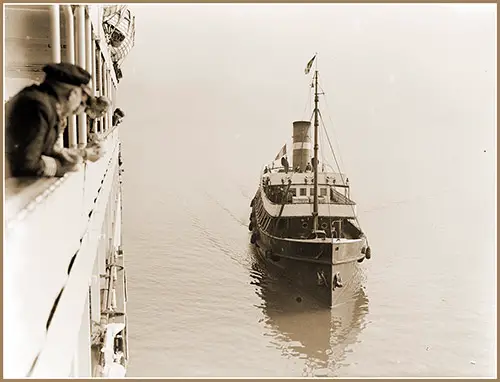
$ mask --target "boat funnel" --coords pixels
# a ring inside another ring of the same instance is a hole
[[[306,167],[308,163],[311,163],[312,153],[311,126],[311,122],[307,121],[294,121],[293,124],[293,166],[294,172],[298,167],[300,172],[304,172]]]

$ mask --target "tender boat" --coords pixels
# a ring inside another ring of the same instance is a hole
[[[250,242],[255,245],[260,256],[268,262],[282,271],[283,276],[290,279],[300,287],[308,290],[326,305],[333,306],[345,300],[340,297],[352,296],[360,284],[360,271],[358,264],[372,256],[367,238],[360,227],[356,211],[356,204],[350,197],[349,179],[340,171],[334,151],[331,150],[339,171],[334,171],[330,164],[319,162],[318,130],[320,113],[319,108],[319,72],[315,69],[312,86],[314,90],[313,130],[310,121],[293,121],[293,156],[291,166],[287,159],[286,143],[281,149],[272,164],[264,167],[260,175],[258,190],[251,202],[251,211],[249,229],[252,232]],[[307,63],[306,74],[308,74],[316,55]],[[315,135],[311,140],[311,129]]]

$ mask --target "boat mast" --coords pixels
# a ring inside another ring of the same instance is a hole
[[[315,95],[314,124],[314,162],[313,166],[314,174],[314,191],[313,217],[313,232],[318,229],[318,123],[318,103],[319,99],[318,94],[318,72],[316,69],[315,74]]]

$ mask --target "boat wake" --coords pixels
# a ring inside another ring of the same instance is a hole
[[[192,226],[201,234],[198,236],[204,237],[214,249],[221,252],[242,267],[246,267],[250,266],[250,262],[248,258],[248,254],[246,248],[238,248],[237,243],[227,241],[222,234],[220,235],[214,232],[206,225],[202,221],[197,215],[191,213],[191,218]]]
[[[221,203],[218,199],[214,197],[207,192],[205,191],[204,193],[208,199],[212,201],[230,216],[234,221],[238,223],[242,226],[246,226],[247,217],[238,217],[229,209],[222,204]]]

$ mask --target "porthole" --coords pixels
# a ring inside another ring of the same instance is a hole
[[[322,228],[325,229],[326,229],[328,225],[326,224],[328,223],[323,222],[321,225]]]
[[[302,226],[304,229],[308,228],[308,223],[307,222],[303,222],[302,225]]]

